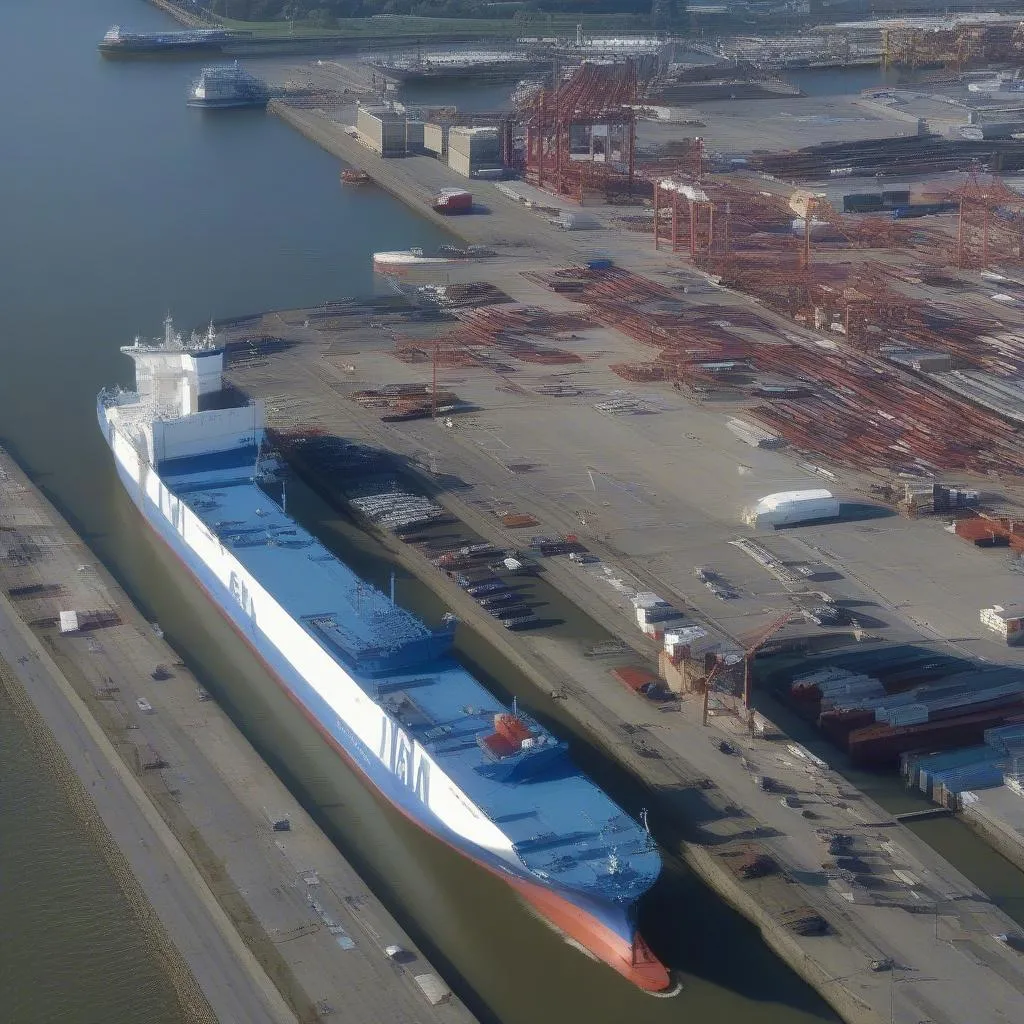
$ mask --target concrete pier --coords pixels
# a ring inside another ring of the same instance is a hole
[[[1017,929],[987,896],[915,835],[820,760],[829,753],[818,746],[812,759],[784,738],[750,738],[737,719],[719,716],[703,728],[699,698],[685,698],[667,709],[630,692],[611,672],[608,660],[595,659],[574,640],[542,630],[512,635],[432,565],[423,553],[388,534],[379,535],[394,557],[422,578],[452,610],[533,681],[537,692],[521,699],[551,701],[543,706],[566,718],[649,788],[651,826],[659,841],[680,854],[704,880],[759,927],[767,942],[845,1018],[858,1024],[1001,1022],[1024,997],[1024,966],[995,936]],[[286,356],[238,361],[228,376],[241,391],[267,401],[271,425],[300,433],[305,424],[325,434],[395,452],[415,481],[475,533],[504,549],[524,542],[492,514],[499,507],[531,512],[547,535],[579,530],[580,492],[564,490],[582,472],[561,459],[560,441],[583,429],[606,469],[618,445],[639,465],[628,421],[590,414],[583,400],[562,407],[525,391],[501,391],[494,377],[480,370],[459,370],[459,393],[475,408],[471,418],[456,419],[450,429],[430,420],[382,424],[379,413],[345,397],[367,386],[422,376],[423,368],[403,365],[392,357],[389,339],[375,341],[368,331],[330,324],[320,332],[304,325],[311,310],[267,315],[255,332],[294,341]],[[544,577],[634,652],[623,660],[653,653],[654,647],[626,617],[601,567],[646,589],[673,592],[601,531],[587,532],[586,543],[601,559],[594,571],[559,558],[544,559]],[[735,530],[651,502],[638,529],[652,530],[656,515],[675,515],[681,537],[674,559],[704,558],[719,529]],[[700,442],[699,453],[724,443],[707,415],[688,406],[673,429]],[[848,835],[861,865],[858,877],[830,862],[827,836]],[[607,360],[619,357],[609,330],[586,374],[593,402]],[[777,870],[764,878],[743,880],[737,868],[752,854],[770,856]],[[528,452],[535,472],[514,479],[494,446],[513,454]],[[342,498],[315,466],[298,464],[304,476],[327,497]],[[747,588],[778,589],[777,581],[763,581],[737,560],[734,575]],[[654,488],[627,493],[629,517]],[[587,515],[611,518],[613,491],[601,484],[609,505]],[[763,772],[780,784],[769,793],[753,782]],[[625,462],[607,479],[631,479]],[[731,757],[708,739],[729,739]],[[463,481],[461,487],[444,487],[442,479]],[[896,973],[873,967],[893,961]],[[708,473],[705,488],[720,484]]]
[[[141,919],[150,921],[188,1020],[226,1024],[288,1024],[342,1012],[346,1021],[469,1024],[474,1020],[395,921],[178,658],[6,452],[0,449],[0,683],[27,715],[37,715],[53,736],[53,758],[85,819],[95,820]],[[61,611],[87,612],[104,626],[62,634],[56,626]],[[267,811],[288,819],[288,831],[274,830]],[[397,960],[385,951],[389,946],[401,947]]]

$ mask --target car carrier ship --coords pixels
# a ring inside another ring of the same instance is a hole
[[[333,748],[385,798],[420,827],[509,884],[526,903],[576,947],[605,962],[642,989],[657,993],[671,987],[671,977],[636,930],[636,904],[658,879],[662,860],[649,834],[571,763],[566,744],[516,707],[506,708],[452,656],[454,618],[432,629],[363,580],[294,521],[260,484],[263,422],[259,403],[226,408],[222,387],[223,350],[213,332],[184,340],[167,318],[163,340],[121,348],[135,363],[136,391],[106,390],[97,397],[97,418],[124,487],[145,518]]]
[[[167,54],[212,53],[223,52],[228,43],[252,39],[252,32],[217,29],[194,29],[158,32],[132,32],[115,25],[107,31],[98,45],[99,52],[108,57]]]

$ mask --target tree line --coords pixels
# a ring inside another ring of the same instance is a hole
[[[198,0],[198,5],[206,7],[214,14],[240,21],[300,21],[326,27],[333,26],[338,19],[384,15],[407,15],[425,17],[515,18],[519,22],[543,21],[547,13],[624,13],[650,16],[653,0],[529,0],[523,3],[490,3],[485,0],[204,0]]]

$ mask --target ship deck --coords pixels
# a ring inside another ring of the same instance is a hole
[[[167,487],[182,499],[296,622],[335,659],[373,700],[386,709],[464,792],[511,840],[521,858],[532,870],[546,873],[552,881],[609,901],[632,903],[653,883],[660,869],[660,857],[644,831],[571,763],[563,745],[535,723],[529,722],[539,742],[530,752],[500,759],[481,739],[493,732],[494,716],[508,710],[445,651],[451,641],[429,646],[439,635],[367,583],[288,516],[252,479],[256,451],[251,450],[163,462],[158,470]],[[360,675],[337,650],[399,651],[411,647],[426,652],[423,660],[390,674]]]

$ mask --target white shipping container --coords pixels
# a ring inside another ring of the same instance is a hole
[[[664,622],[669,614],[675,610],[666,602],[661,602],[658,604],[650,607],[638,608],[636,612],[638,624],[642,627],[658,622]]]
[[[682,627],[666,630],[665,636],[666,650],[669,644],[680,645],[686,645],[704,638],[708,635],[706,630],[702,627],[695,625],[687,625]]]
[[[597,218],[592,215],[573,211],[561,210],[557,219],[553,223],[564,230],[587,230],[599,228],[601,225]]]

